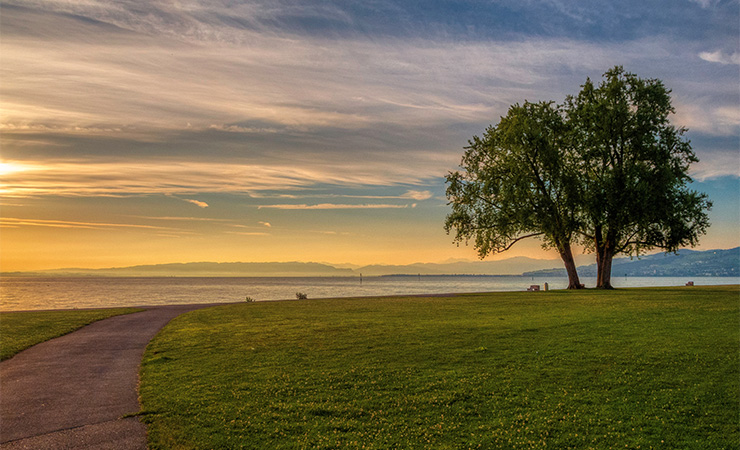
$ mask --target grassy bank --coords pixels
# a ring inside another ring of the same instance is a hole
[[[93,322],[113,316],[135,312],[141,310],[130,308],[117,308],[113,309],[85,310],[36,311],[22,312],[0,312],[0,360],[8,359],[23,350],[41,342],[69,333]]]
[[[195,311],[176,318],[150,343],[141,369],[142,419],[148,423],[152,449],[246,448],[262,449],[333,448],[570,448],[737,449],[740,384],[740,289],[736,286],[572,292],[503,293],[437,298],[401,298],[320,300],[232,305]]]

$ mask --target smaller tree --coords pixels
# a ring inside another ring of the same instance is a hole
[[[455,242],[468,242],[472,240],[481,259],[490,254],[506,251],[519,241],[531,237],[540,237],[545,247],[554,247],[561,256],[569,278],[569,289],[581,288],[570,244],[578,227],[575,204],[578,190],[575,180],[573,155],[568,149],[569,134],[566,123],[557,108],[550,102],[533,103],[525,102],[524,105],[513,105],[497,125],[488,128],[482,138],[474,136],[466,150],[460,167],[464,170],[447,175],[447,196],[453,209],[446,219],[445,228],[448,233],[455,229]]]

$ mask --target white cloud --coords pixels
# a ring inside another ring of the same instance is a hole
[[[671,119],[672,123],[678,126],[682,126],[688,128],[690,132],[699,132],[711,135],[722,136],[732,136],[740,133],[740,106],[736,105],[719,105],[715,102],[711,102],[701,99],[691,102],[687,102],[684,98],[674,102],[676,112]]]
[[[422,200],[426,200],[432,198],[433,194],[429,191],[424,191],[410,190],[401,196],[401,198],[407,198],[421,201]]]
[[[719,63],[724,65],[731,64],[735,64],[740,65],[740,53],[736,52],[730,53],[732,54],[727,54],[720,50],[712,52],[703,52],[699,53],[699,57],[703,60],[708,62]]]
[[[257,222],[265,227],[270,228],[272,227],[271,223],[267,222],[263,222],[261,222],[263,221]]]
[[[692,165],[690,170],[690,174],[695,180],[702,181],[725,176],[740,177],[740,155],[736,149],[732,150],[718,151],[700,158],[700,161]]]
[[[185,201],[193,204],[201,208],[207,208],[209,205],[205,202],[197,200],[191,199],[182,199]]]

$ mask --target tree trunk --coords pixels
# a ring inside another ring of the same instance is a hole
[[[596,288],[601,289],[613,289],[611,282],[611,276],[613,255],[613,251],[608,242],[597,249],[597,283]]]
[[[560,245],[558,249],[562,260],[563,260],[568,277],[569,280],[568,289],[580,289],[584,288],[584,285],[580,283],[575,262],[572,253],[571,245],[567,242],[566,244]]]

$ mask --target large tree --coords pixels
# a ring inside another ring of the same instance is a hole
[[[545,246],[554,247],[561,256],[569,278],[569,289],[581,288],[571,248],[571,243],[578,228],[576,203],[578,187],[575,183],[575,156],[568,150],[570,133],[561,113],[552,103],[527,103],[523,105],[513,105],[497,125],[488,128],[482,138],[475,136],[469,143],[461,163],[461,171],[450,173],[447,177],[447,195],[453,210],[447,217],[445,227],[448,233],[454,229],[456,242],[472,240],[481,258],[493,253],[505,251],[522,239],[539,236]]]
[[[670,123],[669,115],[674,112],[669,91],[658,79],[642,79],[616,66],[604,74],[602,82],[597,86],[587,79],[579,94],[566,100],[565,109],[573,136],[572,142],[579,157],[579,182],[582,198],[579,204],[583,243],[597,254],[597,288],[611,288],[611,269],[613,256],[620,254],[639,256],[645,250],[658,248],[667,251],[675,251],[682,246],[694,246],[699,236],[705,233],[709,225],[706,211],[712,206],[706,195],[689,189],[691,179],[688,174],[689,165],[697,160],[689,141],[684,138],[686,128],[677,128]]]

